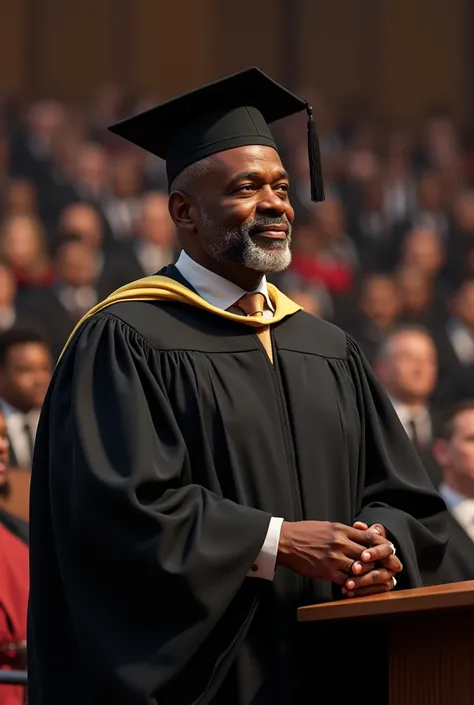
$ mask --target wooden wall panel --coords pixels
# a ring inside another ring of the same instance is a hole
[[[378,79],[377,90],[380,107],[389,115],[398,119],[411,122],[419,120],[434,104],[445,103],[461,121],[466,116],[470,91],[468,87],[470,79],[468,73],[472,71],[471,62],[467,57],[468,31],[471,43],[474,27],[466,24],[468,14],[466,0],[385,0],[379,3],[380,54],[378,64]]]
[[[280,16],[280,2],[276,0],[258,0],[251,5],[251,13],[243,12],[236,12],[236,7],[234,3],[216,0],[216,10],[217,21],[216,34],[213,39],[215,46],[214,66],[212,70],[215,77],[222,76],[256,65],[277,80],[282,80],[282,73],[285,54],[288,50],[283,37]]]
[[[38,54],[36,58],[37,88],[41,91],[50,91],[56,94],[79,99],[92,94],[99,85],[117,78],[117,42],[121,0],[81,0],[75,3],[63,0],[37,0],[38,4],[37,32],[36,43]]]
[[[20,93],[27,88],[27,34],[27,13],[26,0],[1,0],[0,19],[0,91]]]
[[[75,3],[64,0],[1,0],[0,43],[0,90],[48,92],[79,99],[93,95],[98,86],[110,80],[120,80],[161,100],[215,78],[256,63],[281,82],[293,82],[293,88],[318,87],[338,109],[356,94],[367,94],[386,116],[415,123],[433,103],[445,102],[459,119],[466,121],[473,108],[474,0],[334,0],[325,3],[307,0],[261,0],[252,4],[250,14],[223,0],[81,0]]]
[[[165,99],[196,86],[212,77],[215,72],[214,59],[215,27],[215,4],[217,0],[188,0],[165,2],[154,0],[133,0],[130,27],[130,79],[137,88],[155,94],[158,99]]]
[[[365,33],[366,5],[365,0],[334,0],[330,2],[320,3],[313,0],[302,0],[302,16],[300,20],[300,54],[298,62],[300,78],[299,82],[302,87],[317,87],[337,108],[355,94],[358,94],[366,88],[366,77],[365,73],[367,50]]]

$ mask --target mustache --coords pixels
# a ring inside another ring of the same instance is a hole
[[[288,229],[288,234],[291,234],[291,224],[286,216],[271,217],[267,216],[263,216],[249,223],[249,232],[251,233],[258,230],[263,227],[270,227],[274,225],[285,225]]]

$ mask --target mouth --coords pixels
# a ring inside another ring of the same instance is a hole
[[[283,224],[273,224],[275,225],[264,226],[260,226],[253,229],[252,233],[252,237],[256,237],[268,239],[279,240],[285,240],[288,235],[288,226]]]

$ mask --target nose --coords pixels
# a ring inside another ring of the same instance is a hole
[[[289,220],[291,221],[293,211],[289,202],[287,199],[282,199],[268,184],[262,191],[262,195],[257,206],[257,210],[262,213],[279,216],[286,214]]]

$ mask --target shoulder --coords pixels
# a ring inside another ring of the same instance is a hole
[[[242,335],[246,331],[244,327],[207,311],[182,303],[170,301],[128,301],[111,305],[91,318],[91,325],[94,325],[94,319],[102,318],[102,325],[118,326],[119,330],[132,332],[140,337],[151,347],[158,351],[171,351],[186,350],[200,352],[227,352],[233,350],[245,350],[248,346],[248,336]]]
[[[329,358],[346,359],[348,352],[348,336],[345,331],[335,325],[311,315],[303,311],[299,311],[276,327],[275,334],[279,349],[311,354]]]

